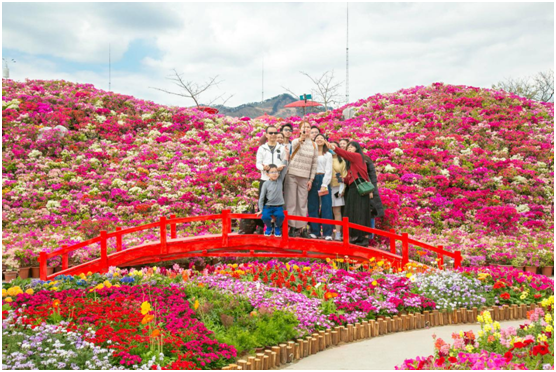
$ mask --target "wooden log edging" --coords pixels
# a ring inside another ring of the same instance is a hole
[[[401,332],[447,325],[472,324],[478,323],[477,316],[488,310],[493,321],[503,321],[527,319],[527,312],[542,306],[540,301],[536,304],[508,305],[467,309],[463,308],[453,310],[449,312],[436,310],[419,313],[396,315],[392,317],[381,317],[375,320],[363,321],[345,326],[339,326],[323,331],[316,331],[311,335],[274,346],[265,348],[263,353],[258,353],[253,356],[247,356],[221,369],[226,370],[262,370],[279,369],[285,365],[310,356],[331,347],[372,338],[392,333]]]

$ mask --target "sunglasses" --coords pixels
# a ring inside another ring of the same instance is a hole
[[[267,134],[272,135],[276,135],[279,133],[277,132],[269,132]]]

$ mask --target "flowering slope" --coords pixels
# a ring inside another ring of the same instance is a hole
[[[30,249],[23,257],[40,248],[52,248],[94,236],[102,229],[136,225],[173,213],[183,216],[218,212],[225,207],[241,210],[254,201],[256,190],[251,183],[259,177],[254,165],[258,136],[266,122],[211,115],[191,109],[168,107],[97,89],[91,85],[54,81],[19,81],[3,80],[3,230],[4,251],[9,250],[8,258],[14,259],[15,250]],[[360,140],[376,164],[382,199],[387,209],[385,218],[378,221],[378,228],[394,228],[412,233],[418,239],[465,251],[468,263],[482,263],[495,252],[520,252],[543,249],[553,252],[553,152],[554,104],[527,100],[507,93],[478,88],[437,84],[427,87],[416,87],[384,95],[378,94],[350,105],[356,107],[356,117],[345,121],[340,120],[342,108],[330,112],[309,116],[307,120],[321,127],[334,139],[345,137]],[[184,233],[202,233],[216,228],[197,223],[182,227]],[[70,129],[63,138],[55,131],[38,132],[43,127],[61,125]],[[154,236],[150,232],[127,239],[124,243],[130,246]],[[83,250],[77,260],[86,260],[94,251]],[[295,127],[301,119],[292,118]]]

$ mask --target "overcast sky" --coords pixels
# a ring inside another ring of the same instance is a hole
[[[343,84],[340,91],[345,104],[346,54],[346,3],[2,3],[2,53],[4,58],[16,59],[16,63],[10,63],[10,77],[17,80],[31,79],[57,79],[94,84],[97,88],[108,90],[108,50],[111,43],[112,90],[168,105],[191,106],[193,101],[154,90],[149,86],[173,90],[172,82],[167,79],[175,68],[187,80],[201,83],[217,74],[224,82],[200,97],[206,102],[222,94],[234,96],[226,103],[231,106],[262,100],[262,66],[264,57],[264,99],[286,92],[283,85],[298,94],[311,92],[312,83],[298,71],[317,76],[331,69]],[[378,93],[394,92],[399,89],[439,82],[487,87],[507,77],[524,77],[554,67],[554,3],[349,3],[349,102]]]

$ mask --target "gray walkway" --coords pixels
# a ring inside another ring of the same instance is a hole
[[[447,342],[452,343],[451,335],[455,332],[471,330],[475,331],[480,330],[479,324],[461,324],[459,325],[444,326],[391,334],[330,348],[315,355],[302,359],[283,368],[287,370],[394,370],[395,365],[400,365],[406,359],[414,358],[418,356],[428,356],[433,354],[434,346],[432,335],[435,334]],[[517,328],[520,324],[524,324],[526,319],[512,321],[500,322],[502,328],[512,326]]]

